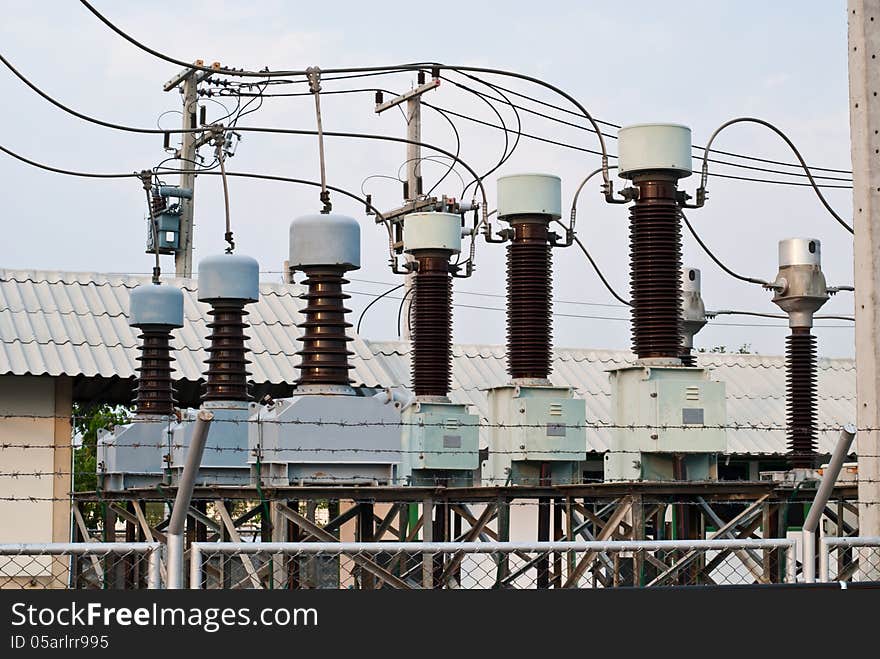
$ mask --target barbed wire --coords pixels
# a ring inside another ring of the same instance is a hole
[[[463,428],[529,429],[546,429],[550,426],[554,429],[634,430],[730,430],[785,431],[803,427],[771,423],[747,422],[735,422],[720,424],[623,424],[600,420],[586,421],[582,423],[547,422],[543,423],[494,423],[483,419],[476,423],[462,422],[423,422],[391,421],[312,419],[222,419],[214,418],[211,423],[216,424],[228,423],[233,424],[288,425],[324,427],[405,427],[424,428],[437,427],[452,430]],[[187,418],[183,421],[140,419],[133,418],[116,426],[136,424],[164,426],[183,425],[196,422]],[[88,416],[0,414],[0,419],[46,419],[67,420],[78,418],[84,419]],[[821,433],[840,432],[845,424],[815,426],[815,430]],[[855,427],[856,432],[880,432],[880,427]],[[58,443],[46,446],[57,447]]]
[[[633,490],[640,497],[642,505],[674,505],[678,506],[731,505],[747,507],[756,503],[754,499],[732,498],[716,498],[707,493],[691,495],[701,497],[705,501],[677,500],[658,494],[644,494]],[[503,502],[503,506],[539,507],[553,505],[553,499],[582,498],[581,494],[569,494],[563,489],[555,489],[550,485],[547,493],[518,495],[513,491],[517,487],[511,487],[511,497],[520,496],[520,501],[512,498]],[[81,499],[82,495],[94,495],[93,491],[68,492],[66,496],[0,496],[0,501],[59,502],[89,503],[92,501]],[[345,501],[368,502],[380,505],[421,505],[421,501],[409,499],[391,500],[373,500],[371,491],[364,491],[357,499],[348,493],[337,498],[322,496],[317,501]],[[260,506],[261,502],[255,491],[254,497],[232,497],[228,493],[222,496],[215,493],[201,493],[196,489],[191,500],[213,502],[221,498],[226,500],[251,501]],[[113,502],[138,499],[139,491],[127,492],[98,492],[103,496],[95,501]],[[685,485],[710,485],[744,483],[751,485],[764,484],[771,486],[780,482],[762,481],[758,482],[738,481],[687,481]],[[433,503],[484,505],[497,503],[497,500],[476,499],[446,500],[433,498]],[[841,501],[854,506],[859,505],[880,506],[879,501],[863,501],[856,499],[832,499],[828,505]],[[616,492],[610,492],[593,502],[606,505],[612,500],[630,496]],[[671,482],[617,481],[616,485],[626,484],[667,485]],[[280,488],[264,485],[263,490],[297,490],[297,486]],[[765,503],[772,504],[781,501],[768,499]],[[162,503],[159,501],[143,500],[147,503]],[[120,499],[118,495],[127,495],[127,499]],[[173,486],[165,486],[172,491],[177,489]],[[439,483],[435,486],[425,486],[445,488]],[[592,483],[584,483],[588,488]],[[479,489],[475,486],[467,489]],[[309,489],[308,485],[301,489]]]

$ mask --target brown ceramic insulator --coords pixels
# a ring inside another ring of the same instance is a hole
[[[681,313],[682,297],[680,281],[681,274],[681,234],[678,205],[676,199],[676,177],[653,172],[633,180],[639,191],[638,199],[631,208],[630,223],[630,253],[633,349],[639,358],[680,358],[682,339],[682,326]]]
[[[151,195],[151,208],[153,216],[159,215],[166,207],[166,199],[160,195],[158,189],[153,188]]]
[[[245,300],[224,300],[210,300],[211,310],[208,312],[212,319],[208,326],[212,331],[208,338],[210,342],[208,353],[205,391],[202,397],[202,401],[249,401],[247,379],[248,375],[247,366],[250,362],[246,358],[247,350],[245,343],[248,337],[244,333],[247,326],[243,317],[248,314],[244,309]]]
[[[344,306],[344,300],[351,297],[343,292],[343,285],[349,282],[343,278],[343,269],[325,268],[306,269],[306,278],[303,282],[308,291],[299,297],[307,302],[302,312],[306,320],[298,325],[304,332],[298,339],[302,344],[302,349],[295,353],[300,356],[298,385],[347,385],[351,384],[349,357],[353,353],[348,350],[348,343],[353,340],[345,333],[352,325],[346,321],[346,315],[350,310]]]
[[[139,349],[140,355],[135,359],[139,362],[138,373],[138,381],[134,403],[136,415],[172,415],[174,407],[174,401],[171,375],[173,359],[170,346],[171,330],[166,327],[147,327],[142,328],[139,337],[141,341]]]
[[[512,378],[527,378],[548,379],[551,369],[552,323],[551,319],[552,273],[551,248],[548,241],[548,219],[544,216],[514,218],[510,220],[514,236],[507,248],[507,350],[508,372]]]
[[[811,334],[809,328],[793,328],[786,342],[786,393],[788,449],[787,459],[791,468],[815,468],[817,445],[817,383],[816,376],[817,360],[816,337]]]
[[[679,356],[681,360],[682,366],[691,367],[696,367],[696,357],[692,353],[688,352]]]
[[[416,396],[446,396],[451,388],[452,350],[452,284],[449,267],[449,252],[416,254],[417,270],[413,280],[413,306],[411,374],[413,388]]]

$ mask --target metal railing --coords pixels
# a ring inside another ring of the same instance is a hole
[[[190,551],[189,588],[309,588],[354,589],[397,588],[401,589],[578,588],[711,584],[716,585],[794,583],[796,579],[796,543],[794,539],[713,539],[680,541],[536,542],[459,542],[425,543],[420,542],[192,543]]]
[[[824,537],[820,539],[819,562],[819,580],[823,582],[838,581],[842,582],[863,581],[880,581],[880,536],[865,536],[863,537]],[[832,550],[836,550],[833,557]]]
[[[161,588],[161,544],[157,542],[121,543],[117,542],[107,543],[90,542],[86,543],[46,543],[0,544],[0,588],[91,589],[146,587],[152,589]]]

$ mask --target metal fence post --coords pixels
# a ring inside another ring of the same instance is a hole
[[[829,549],[825,538],[820,539],[819,552],[819,581],[825,583],[829,582]]]
[[[148,589],[159,589],[162,587],[161,580],[161,545],[158,545],[149,552],[148,561],[148,574],[147,585]]]
[[[202,563],[203,559],[201,543],[193,542],[190,547],[190,589],[202,589],[203,567]]]

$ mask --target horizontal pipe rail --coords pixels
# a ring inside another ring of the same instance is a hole
[[[819,568],[820,570],[819,581],[828,583],[829,579],[829,556],[831,548],[848,547],[876,547],[880,551],[880,536],[855,536],[853,537],[824,537],[820,539],[820,554],[819,558],[820,562]]]

